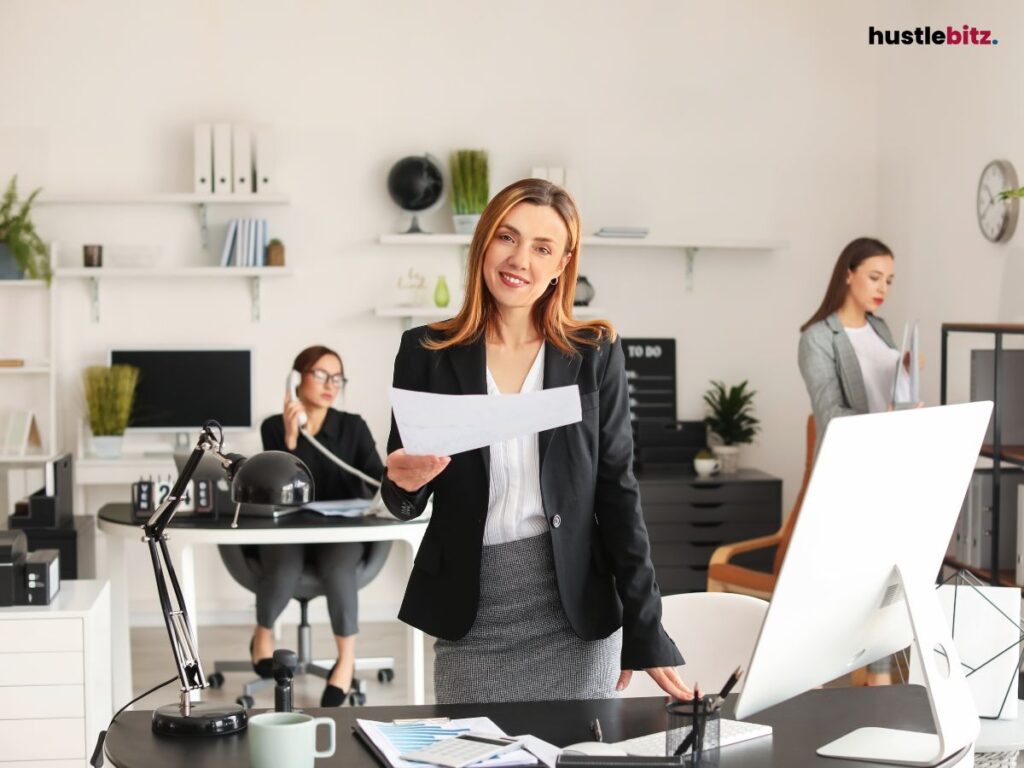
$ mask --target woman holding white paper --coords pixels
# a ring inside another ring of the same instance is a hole
[[[862,237],[854,240],[845,247],[836,261],[824,299],[815,314],[802,326],[798,352],[798,363],[811,400],[817,435],[816,451],[829,421],[833,417],[891,410],[900,353],[884,320],[875,314],[887,297],[894,278],[894,258],[889,248],[877,239]],[[891,664],[888,657],[868,666],[868,684],[885,684],[891,682]],[[900,403],[909,400],[909,387],[906,377],[899,377],[896,394]]]
[[[393,420],[382,495],[391,512],[406,520],[419,516],[432,492],[434,509],[408,584],[399,618],[436,637],[435,687],[438,703],[603,698],[627,687],[633,670],[645,669],[672,697],[689,698],[693,695],[674,669],[683,659],[661,625],[661,602],[632,466],[632,443],[623,353],[613,328],[605,321],[582,322],[571,318],[580,246],[580,224],[574,202],[564,190],[546,181],[529,179],[514,183],[496,195],[482,215],[470,247],[465,302],[456,318],[406,332],[395,362],[394,387],[433,394],[500,396],[577,385],[581,404],[582,420],[450,456],[410,455],[403,450],[399,432]]]

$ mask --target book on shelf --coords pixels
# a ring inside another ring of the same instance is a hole
[[[26,456],[30,453],[42,453],[42,440],[38,422],[32,410],[14,410],[8,413],[6,424],[0,435],[3,439],[0,443],[0,455],[9,456]]]
[[[0,368],[15,368],[24,367],[26,363],[24,359],[16,358],[0,358]]]
[[[222,250],[220,264],[223,268],[230,265],[233,253],[234,244],[237,236],[238,224],[238,219],[232,219],[228,224],[225,239]]]

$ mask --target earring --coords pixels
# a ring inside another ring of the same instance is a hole
[[[556,286],[558,282],[558,276],[556,276],[551,280],[550,285],[552,286]]]

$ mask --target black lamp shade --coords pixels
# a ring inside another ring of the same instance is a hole
[[[300,506],[314,500],[314,482],[309,470],[303,462],[292,454],[282,451],[265,451],[245,460],[235,473],[232,482],[232,499],[237,503],[283,506]]]

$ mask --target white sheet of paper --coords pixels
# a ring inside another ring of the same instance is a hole
[[[525,435],[581,421],[581,407],[578,386],[574,385],[515,395],[441,395],[391,388],[390,399],[404,448],[410,455],[431,455],[448,456]]]

